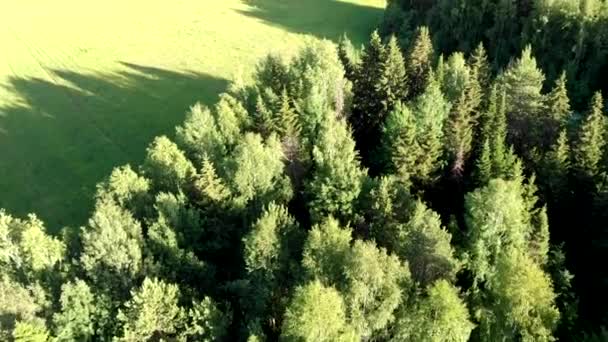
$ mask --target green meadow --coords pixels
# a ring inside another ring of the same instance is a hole
[[[34,212],[54,231],[63,225],[83,225],[92,207],[92,195],[98,182],[108,175],[114,166],[125,164],[138,165],[143,158],[146,147],[153,137],[162,134],[173,135],[175,125],[181,122],[188,107],[198,101],[210,105],[234,78],[247,76],[260,58],[270,52],[289,54],[310,39],[338,39],[345,31],[355,43],[363,43],[382,18],[384,0],[128,0],[83,1],[79,0],[3,0],[0,12],[0,148],[0,207],[18,216]]]

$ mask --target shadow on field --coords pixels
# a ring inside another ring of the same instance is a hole
[[[240,12],[244,15],[262,20],[268,23],[285,29],[295,33],[310,34],[321,38],[336,39],[343,35],[345,26],[349,28],[348,34],[358,43],[362,43],[367,37],[371,28],[376,27],[381,21],[384,10],[380,8],[372,7],[334,0],[241,0],[251,8]]]
[[[57,231],[61,226],[84,224],[92,206],[92,198],[96,183],[106,177],[114,166],[129,163],[134,166],[140,163],[145,153],[145,148],[154,137],[162,134],[173,135],[175,126],[183,120],[185,111],[197,101],[210,105],[227,86],[227,81],[203,74],[191,72],[179,72],[121,62],[120,71],[108,74],[87,74],[64,70],[48,70],[49,79],[33,78],[12,78],[7,85],[8,91],[16,93],[22,99],[20,103],[0,108],[0,207],[20,217],[33,211],[46,222],[51,231]]]

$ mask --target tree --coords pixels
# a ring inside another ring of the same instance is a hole
[[[509,141],[515,146],[517,151],[527,152],[536,147],[541,146],[543,126],[546,118],[550,118],[544,106],[546,102],[543,94],[541,93],[545,77],[541,70],[537,66],[536,60],[532,55],[532,49],[528,45],[522,52],[521,57],[511,64],[505,72],[500,78],[500,82],[505,91],[509,126]]]
[[[573,151],[574,162],[574,166],[581,176],[593,178],[600,172],[600,162],[603,156],[603,150],[606,144],[606,121],[603,114],[604,103],[602,95],[598,92],[594,96],[591,102],[590,108],[579,130],[577,143]]]
[[[329,118],[322,127],[319,138],[312,151],[314,172],[306,190],[309,201],[310,213],[314,221],[319,222],[324,216],[331,215],[346,221],[352,220],[354,212],[354,202],[358,197],[362,187],[363,180],[367,171],[361,168],[354,142],[351,137],[350,132],[345,122]]]
[[[546,138],[549,141],[554,141],[559,133],[559,131],[565,129],[572,113],[567,88],[567,81],[566,74],[564,71],[556,81],[555,85],[551,91],[547,96],[547,104],[546,106],[551,116],[546,129],[548,130]]]
[[[491,78],[491,68],[488,59],[487,53],[484,47],[483,43],[480,42],[469,58],[468,63],[471,70],[471,76],[476,79],[482,90],[486,90],[489,89]]]
[[[328,342],[339,341],[358,341],[360,338],[346,320],[345,307],[344,301],[338,291],[331,287],[327,287],[318,281],[312,281],[306,285],[296,288],[294,295],[286,311],[282,329],[281,340],[286,341]]]
[[[570,155],[570,149],[566,130],[562,130],[559,134],[557,140],[552,146],[548,153],[544,157],[540,170],[542,177],[539,178],[549,199],[554,202],[562,199],[567,190],[568,184],[568,176],[571,168]]]
[[[89,221],[88,227],[82,229],[82,252],[80,263],[87,275],[93,282],[96,288],[108,292],[119,301],[128,296],[128,291],[137,279],[141,276],[143,268],[142,260],[143,239],[141,226],[128,211],[107,200],[97,202],[94,213]]]
[[[294,282],[299,265],[295,262],[300,254],[303,242],[303,237],[295,220],[288,213],[285,207],[271,203],[266,209],[260,218],[255,222],[251,231],[243,238],[245,263],[252,289],[246,300],[250,308],[248,314],[253,319],[261,320],[267,318],[264,322],[267,322],[274,331],[280,327],[273,326],[274,322],[280,322],[286,305],[286,300],[284,296],[289,290]]]
[[[406,71],[402,54],[395,37],[390,38],[386,45],[382,44],[376,30],[372,35],[369,46],[364,52],[361,65],[355,78],[353,112],[351,119],[359,149],[362,153],[364,161],[371,162],[371,153],[380,140],[382,127],[388,114],[392,110],[396,103],[403,100],[407,96],[406,79]]]
[[[128,208],[138,216],[142,216],[146,205],[149,200],[150,180],[138,175],[129,165],[113,168],[111,175],[104,181],[97,185],[97,192],[95,197],[99,201],[105,199],[110,199],[116,202],[119,206]]]
[[[345,70],[345,74],[346,78],[352,81],[355,81],[359,66],[361,60],[360,51],[353,46],[352,43],[345,33],[341,38],[338,43],[338,54],[341,62]]]
[[[373,242],[365,242],[358,240],[353,244],[343,271],[348,284],[346,288],[341,289],[345,299],[349,320],[354,329],[364,338],[371,338],[384,329],[394,318],[393,313],[404,297],[402,287],[410,281],[407,265],[403,265],[396,256],[387,254],[386,250],[377,248]]]
[[[188,311],[187,327],[182,335],[185,335],[189,341],[193,341],[208,342],[221,340],[227,336],[230,320],[228,315],[219,310],[215,302],[210,297],[205,297],[202,301],[194,302],[192,306]]]
[[[387,171],[393,171],[397,173],[403,183],[409,185],[413,177],[418,173],[416,168],[420,165],[419,160],[424,158],[423,150],[418,141],[416,121],[410,109],[405,105],[399,102],[391,112],[388,117],[383,130],[382,155]]]
[[[400,235],[396,237],[399,241],[399,246],[396,252],[405,260],[407,261],[412,275],[413,280],[417,282],[423,287],[430,285],[440,279],[453,280],[459,268],[459,262],[455,259],[453,250],[450,244],[451,236],[441,225],[441,221],[439,215],[426,207],[421,201],[417,201],[412,210],[409,221],[405,224],[400,232]]]
[[[423,26],[418,29],[408,55],[407,61],[409,62],[407,69],[406,78],[408,80],[409,98],[412,99],[423,93],[427,88],[429,83],[429,79],[432,69],[434,52],[428,27]]]
[[[355,132],[356,140],[361,141],[366,138],[367,134],[374,131],[382,121],[383,101],[387,100],[382,97],[379,83],[382,75],[382,65],[384,57],[386,54],[385,47],[377,31],[374,31],[371,35],[369,44],[362,53],[361,64],[355,77],[355,81],[353,85],[353,112],[350,118],[351,124]]]
[[[334,219],[328,219],[323,225],[313,227],[305,244],[302,263],[310,279],[317,279],[327,286],[333,286],[341,292],[345,301],[350,324],[363,338],[368,338],[384,328],[393,320],[393,312],[401,302],[402,296],[401,285],[409,283],[409,272],[406,266],[402,265],[396,256],[387,254],[386,250],[377,248],[374,243],[356,240],[351,248],[350,244],[351,236],[349,230],[340,228]]]
[[[468,268],[473,274],[473,302],[480,327],[477,331],[478,337],[483,340],[493,340],[520,336],[525,340],[549,340],[559,318],[559,313],[555,307],[555,296],[549,276],[541,269],[542,260],[547,258],[547,249],[542,246],[547,240],[543,241],[547,227],[542,223],[534,222],[534,213],[521,185],[514,181],[492,180],[488,185],[468,195],[465,202],[467,227],[469,227],[468,256]],[[541,209],[540,215],[545,214]]]
[[[181,188],[186,182],[196,174],[196,170],[192,164],[178,147],[165,136],[161,136],[156,138],[148,148],[146,157],[142,166],[144,173],[153,181],[153,185],[157,187],[161,190],[173,190]]]
[[[54,314],[53,319],[55,327],[55,333],[57,341],[90,341],[94,335],[94,324],[93,320],[95,312],[95,308],[94,297],[89,287],[83,280],[78,279],[73,282],[69,282],[62,285],[60,301],[61,305],[61,311]]]
[[[232,200],[237,207],[243,207],[255,199],[268,203],[272,201],[281,202],[288,200],[291,196],[291,189],[288,178],[283,173],[284,168],[282,147],[276,135],[272,135],[264,142],[259,134],[247,133],[242,138],[241,142],[237,145],[232,153],[232,158],[225,161],[223,166],[226,177],[229,181],[229,186],[233,196]]]
[[[436,177],[436,172],[440,167],[442,162],[440,158],[442,154],[442,147],[444,123],[448,116],[451,106],[442,94],[438,83],[432,80],[428,84],[427,89],[413,103],[411,109],[416,121],[416,137],[421,150],[420,159],[417,160],[418,164],[412,177],[415,183],[426,185],[433,182]]]
[[[340,286],[345,286],[346,282],[345,276],[343,272],[343,268],[347,261],[350,250],[351,232],[340,227],[338,221],[332,218],[328,218],[323,223],[313,226],[304,245],[302,261],[302,265],[306,271],[309,278],[319,280],[325,284],[340,284]]]
[[[43,324],[39,324],[30,322],[17,322],[14,330],[13,331],[13,340],[16,342],[47,342],[49,339],[49,334],[47,330]]]
[[[140,288],[131,293],[132,297],[125,305],[125,309],[119,311],[118,320],[123,323],[123,331],[121,340],[126,341],[140,341],[147,340],[151,338],[158,339],[165,339],[175,337],[183,323],[184,315],[183,309],[178,306],[179,294],[179,289],[177,285],[167,284],[160,280],[146,278],[143,282]]]
[[[460,297],[459,290],[446,280],[439,280],[428,289],[428,294],[419,299],[412,307],[406,306],[400,309],[392,333],[391,341],[405,341],[409,342],[428,341],[438,342],[443,341],[463,342],[468,341],[472,331],[475,326],[470,320],[469,313],[466,305]]]
[[[520,251],[508,248],[506,253],[497,259],[497,272],[490,280],[488,287],[492,293],[494,304],[489,311],[482,310],[480,314],[480,334],[484,340],[490,340],[515,338],[519,337],[523,340],[536,341],[553,341],[552,333],[559,320],[559,312],[555,306],[555,295],[549,276],[530,258]]]

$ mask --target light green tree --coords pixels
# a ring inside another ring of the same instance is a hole
[[[332,287],[327,287],[318,281],[312,281],[306,285],[296,288],[295,293],[286,311],[282,328],[281,341],[329,342],[340,341],[346,342],[349,341],[355,342],[360,340],[360,338],[346,320],[345,305],[340,293]]]
[[[144,341],[150,339],[167,339],[174,338],[178,333],[183,324],[184,316],[184,310],[178,306],[178,302],[180,293],[177,285],[167,284],[160,280],[146,278],[139,289],[132,291],[132,298],[125,304],[125,308],[120,310],[118,314],[118,320],[123,323],[123,331],[120,340],[125,341]]]
[[[94,325],[95,303],[94,297],[88,285],[83,280],[77,279],[73,282],[69,282],[62,285],[60,298],[61,310],[53,315],[53,322],[55,326],[55,335],[57,341],[91,341],[94,334]]]
[[[321,128],[320,136],[312,151],[314,172],[306,190],[309,201],[310,210],[313,221],[318,222],[325,216],[330,215],[341,219],[345,222],[352,219],[354,214],[354,206],[362,187],[362,183],[367,171],[361,168],[354,142],[351,136],[350,131],[344,121],[328,118]]]

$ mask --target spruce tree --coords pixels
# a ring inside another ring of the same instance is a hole
[[[354,82],[357,74],[360,61],[360,57],[358,54],[359,51],[356,50],[349,39],[345,33],[341,38],[338,43],[338,55],[342,64],[343,64],[346,78]]]
[[[550,201],[556,201],[563,197],[563,196],[567,190],[568,181],[568,177],[570,169],[570,150],[567,131],[565,129],[560,132],[556,142],[552,146],[548,153],[546,153],[539,169],[541,176],[540,181],[544,191],[548,196]]]
[[[542,133],[544,129],[545,118],[550,117],[545,110],[545,99],[542,93],[543,84],[545,77],[541,70],[537,66],[537,61],[532,55],[532,49],[528,45],[522,52],[521,57],[513,62],[500,78],[500,83],[504,87],[507,98],[507,107],[509,126],[509,141],[516,149],[519,153],[523,153],[525,157],[530,158],[529,152],[535,147],[540,146],[542,141]]]
[[[353,104],[353,112],[351,118],[351,123],[355,131],[358,136],[364,137],[376,120],[376,116],[381,112],[383,106],[379,91],[378,83],[381,75],[381,66],[383,58],[385,55],[385,48],[377,31],[373,31],[368,44],[362,54],[361,65],[357,73],[353,88],[354,95]]]
[[[554,87],[547,98],[548,103],[547,108],[552,118],[555,131],[554,133],[561,129],[565,128],[568,121],[572,113],[567,88],[567,82],[566,73],[562,72],[561,76],[556,81]]]
[[[378,124],[382,124],[385,116],[394,106],[396,102],[405,99],[407,94],[406,77],[406,71],[402,52],[395,36],[391,36],[386,46],[385,53],[380,64],[381,72],[379,82],[379,90],[383,97],[383,115],[378,119],[383,120]]]
[[[488,89],[491,79],[491,68],[488,59],[486,51],[484,47],[483,43],[480,42],[469,58],[468,64],[471,70],[471,74],[473,78],[476,78],[479,84],[482,89]]]
[[[600,162],[603,156],[603,150],[606,144],[606,121],[603,114],[604,104],[602,94],[597,91],[591,101],[590,108],[579,130],[578,136],[578,140],[573,152],[574,158],[574,166],[579,174],[584,177],[592,178],[598,175],[600,171]]]
[[[407,58],[408,63],[407,68],[408,92],[408,98],[413,99],[424,92],[429,82],[429,77],[432,70],[434,51],[428,27],[423,26],[423,27],[418,28],[415,39],[412,45]]]

